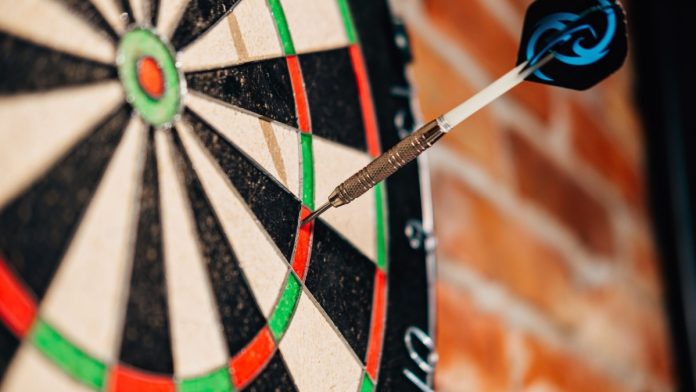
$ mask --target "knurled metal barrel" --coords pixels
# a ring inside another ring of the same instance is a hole
[[[347,204],[359,197],[372,188],[378,183],[387,178],[416,158],[424,151],[430,147],[446,133],[439,127],[438,120],[433,120],[422,127],[398,143],[366,166],[337,187],[329,197],[329,201],[332,206],[337,207]]]

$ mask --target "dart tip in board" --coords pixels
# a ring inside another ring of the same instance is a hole
[[[304,219],[301,222],[300,226],[303,226],[310,223],[314,220],[319,216],[332,207],[331,203],[327,201],[327,202]]]

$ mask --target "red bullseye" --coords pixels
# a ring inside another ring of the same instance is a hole
[[[150,97],[154,99],[160,99],[164,93],[164,76],[156,60],[152,57],[146,56],[138,60],[137,65],[137,74],[138,82],[144,92]]]

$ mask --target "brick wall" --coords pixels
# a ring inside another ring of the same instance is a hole
[[[646,208],[641,131],[630,97],[630,66],[589,92],[577,93],[526,83],[463,124],[429,154],[438,241],[437,338],[440,361],[436,376],[439,391],[664,391],[673,390],[667,326],[664,316],[658,266]],[[412,76],[424,119],[433,118],[468,97],[513,67],[526,0],[395,0],[394,7],[407,23],[415,59]]]

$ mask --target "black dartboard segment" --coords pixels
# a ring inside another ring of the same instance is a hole
[[[173,366],[165,276],[162,233],[160,197],[157,163],[154,146],[154,130],[149,129],[142,186],[132,271],[120,353],[120,360],[130,366],[152,372],[172,374]]]
[[[0,80],[0,94],[18,93],[47,90],[53,88],[72,86],[96,82],[108,79],[115,79],[117,75],[115,67],[88,60],[40,46],[4,33],[0,33],[0,74],[13,76]]]
[[[139,23],[145,26],[155,26],[158,16],[159,4],[159,0],[143,0],[137,3],[131,4],[131,0],[120,0],[121,9],[123,10],[126,15],[126,25],[131,25],[134,23]],[[136,14],[133,7],[138,6],[142,7],[138,11],[143,17],[143,21],[137,21]]]
[[[180,391],[412,390],[415,386],[403,375],[406,369],[429,384],[428,376],[417,368],[403,342],[408,327],[431,333],[425,250],[403,234],[423,225],[418,164],[410,165],[361,201],[369,210],[340,209],[311,225],[300,226],[300,220],[325,199],[325,192],[360,161],[367,162],[413,129],[409,87],[403,72],[407,49],[395,45],[391,16],[384,0],[328,0],[311,7],[307,1],[263,0],[191,0],[176,2],[117,0],[111,5],[84,0],[58,0],[58,4],[93,26],[80,34],[104,34],[114,40],[115,60],[106,65],[59,51],[26,20],[27,31],[18,36],[10,30],[0,32],[0,109],[7,113],[7,129],[0,128],[0,137],[37,131],[19,121],[12,109],[35,97],[37,122],[52,98],[90,90],[86,85],[114,87],[114,108],[75,131],[59,118],[87,118],[89,106],[58,110],[56,127],[46,124],[46,132],[70,132],[82,136],[57,150],[66,152],[47,168],[33,169],[31,181],[12,180],[17,190],[0,196],[0,279],[11,283],[11,290],[0,290],[0,377],[18,390],[34,390],[37,379],[26,377],[26,357],[33,354],[59,390],[78,385],[105,392],[153,390]],[[110,249],[82,233],[89,229],[111,228],[125,254],[87,276],[64,254],[77,243],[90,255]],[[83,290],[89,306],[76,301],[61,320],[55,315],[70,302],[53,299],[83,281],[110,283]],[[90,311],[101,303],[109,310],[109,338],[90,337]],[[115,200],[128,208],[112,222],[107,212],[91,213],[100,200]],[[107,9],[124,10],[120,27],[109,26],[115,15],[101,15]],[[15,156],[11,143],[0,146],[0,156]],[[107,43],[96,58],[110,59]],[[113,186],[130,180],[122,192],[128,203]],[[0,172],[15,170],[1,159]],[[102,199],[102,189],[110,189],[111,199]]]
[[[315,225],[315,237],[312,250],[313,256],[306,282],[307,287],[349,343],[359,358],[365,358],[370,327],[371,307],[374,289],[373,282],[376,268],[373,262],[366,258],[343,238],[320,220]]]
[[[303,73],[308,102],[311,109],[311,117],[313,133],[323,137],[360,150],[366,150],[365,132],[357,87],[350,55],[347,49],[338,49],[329,51],[319,52],[299,56]]]
[[[297,126],[297,118],[293,91],[285,59],[272,59],[227,68],[186,74],[187,82],[190,89],[204,94],[273,120],[292,126]]]
[[[160,0],[149,0],[149,17],[152,25],[154,25],[157,20],[159,13]]]
[[[284,362],[280,353],[276,353],[266,366],[259,376],[257,376],[253,382],[243,389],[245,391],[252,392],[275,391],[285,391],[290,392],[297,391],[297,387],[295,386],[291,376]]]
[[[129,25],[135,22],[135,18],[132,7],[131,8],[130,0],[121,0],[117,2],[119,3],[119,5],[123,11],[124,14],[121,16],[126,19],[125,20],[127,25]]]
[[[6,370],[9,365],[14,354],[18,347],[20,342],[18,338],[4,325],[0,325],[0,378],[4,375]]]
[[[172,45],[177,49],[180,49],[196,39],[214,24],[220,20],[225,14],[231,11],[240,0],[196,0],[189,2],[183,14],[179,24],[171,40]]]

